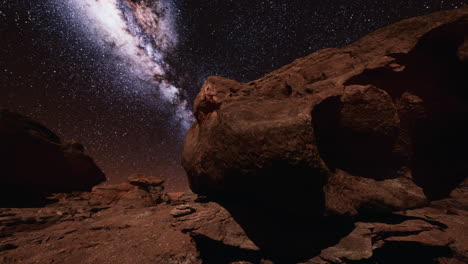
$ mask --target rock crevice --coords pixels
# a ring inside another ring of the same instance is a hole
[[[227,209],[259,248],[281,263],[295,263],[306,260],[331,248],[363,235],[355,235],[361,222],[370,222],[372,215],[389,216],[396,212],[426,210],[429,214],[445,215],[435,205],[442,202],[452,208],[466,202],[466,189],[462,186],[468,172],[468,157],[464,149],[468,148],[468,99],[467,95],[468,79],[467,41],[468,37],[468,11],[467,7],[406,20],[377,31],[344,48],[322,50],[300,59],[258,80],[245,84],[216,77],[209,78],[198,95],[193,109],[197,120],[186,136],[182,161],[187,173],[192,190],[219,203]],[[449,228],[443,232],[418,227],[407,231],[386,231],[385,235],[371,235],[377,242],[360,238],[362,255],[340,258],[336,252],[323,263],[369,263],[394,260],[397,245],[401,245],[403,251],[413,249],[420,254],[427,254],[422,264],[434,260],[459,259],[458,246],[448,243],[432,244],[426,241],[431,234],[445,241],[442,232],[457,237],[445,219],[439,222]],[[373,224],[377,226],[385,223],[385,217]]]

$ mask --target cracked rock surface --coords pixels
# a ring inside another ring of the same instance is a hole
[[[194,111],[196,121],[186,136],[183,154],[183,162],[193,191],[217,202],[227,209],[253,242],[274,261],[281,263],[446,263],[466,263],[467,257],[466,187],[468,134],[468,7],[405,20],[377,31],[343,48],[322,50],[297,60],[255,81],[243,83],[218,77],[209,77],[195,100]]]
[[[158,181],[158,179],[145,177],[140,181],[131,176],[130,183],[101,185],[88,192],[65,194],[57,194],[52,197],[58,202],[35,208],[0,208],[0,263],[62,263],[66,264],[91,263],[161,263],[184,264],[221,263],[241,263],[251,259],[251,255],[260,258],[259,250],[247,236],[226,210],[217,204],[210,202],[198,203],[196,194],[187,193],[178,195],[165,193],[162,183],[157,184],[160,189],[148,189],[148,184],[142,186],[142,182]],[[175,219],[172,214],[172,210],[186,210],[188,207],[192,213],[179,215]],[[158,197],[166,197],[162,202]]]

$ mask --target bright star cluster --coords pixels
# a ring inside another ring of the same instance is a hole
[[[65,3],[80,17],[79,22],[75,21],[72,23],[80,23],[84,29],[83,33],[93,37],[96,43],[104,47],[104,49],[113,48],[120,59],[128,65],[129,72],[152,85],[148,85],[150,93],[157,89],[162,99],[175,106],[175,116],[181,124],[184,129],[188,128],[193,120],[187,107],[187,101],[183,98],[181,90],[168,80],[167,73],[172,71],[172,67],[166,61],[166,57],[177,45],[178,34],[174,24],[174,6],[170,0],[132,2],[127,0],[84,0],[80,1],[69,0]]]

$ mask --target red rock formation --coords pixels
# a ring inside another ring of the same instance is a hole
[[[152,183],[159,182],[158,187],[163,187],[162,182],[154,177],[129,177],[132,184],[126,183],[110,185],[106,184],[93,188],[92,192],[64,194],[57,194],[53,197],[59,201],[41,208],[14,208],[0,209],[0,263],[65,263],[69,264],[88,263],[171,263],[175,264],[232,263],[256,259],[261,260],[259,250],[247,236],[226,210],[217,204],[209,202],[197,203],[197,196],[189,193],[181,195],[166,195],[163,189],[149,189]],[[175,216],[172,211],[191,207],[190,212]],[[160,201],[151,198],[156,197],[176,197],[171,200]]]
[[[45,127],[30,119],[3,109],[0,114],[0,205],[30,205],[40,202],[46,193],[90,190],[93,186],[105,181],[105,176],[89,156],[84,154],[84,147],[78,143],[63,144],[59,137]]]
[[[429,202],[445,198],[459,186],[468,173],[468,154],[464,151],[468,146],[468,63],[467,59],[468,7],[405,20],[377,31],[344,48],[322,50],[300,59],[260,79],[246,84],[218,77],[209,77],[195,100],[194,111],[197,120],[186,136],[182,161],[194,192],[207,196],[227,208],[257,246],[282,263],[292,263],[312,257],[329,247],[336,247],[328,252],[336,252],[342,243],[349,245],[343,238],[361,236],[364,253],[354,252],[360,256],[343,257],[343,261],[368,260],[362,263],[397,263],[378,259],[380,254],[391,260],[397,259],[395,245],[415,250],[419,255],[434,252],[423,263],[436,259],[452,258],[453,263],[466,260],[466,243],[458,243],[463,250],[454,249],[449,242],[460,236],[456,231],[450,232],[426,217],[418,216],[425,219],[402,218],[396,225],[388,226],[387,219],[395,218],[394,212],[418,208],[433,214]],[[424,240],[442,230],[449,233],[450,239],[440,238],[439,244]],[[393,240],[381,239],[379,235],[368,235],[376,228],[383,228]],[[375,225],[366,226],[364,232],[358,222],[378,221]],[[392,229],[402,230],[404,239],[393,233]],[[466,230],[466,224],[451,230]],[[463,220],[467,212],[457,212]],[[324,257],[325,262],[335,262]]]
[[[14,208],[0,209],[0,263],[121,263],[228,264],[268,264],[297,263],[293,261],[275,260],[275,256],[263,251],[257,247],[227,210],[215,203],[204,201],[191,193],[165,195],[164,190],[151,190],[126,183],[95,187],[92,192],[54,195],[58,202],[42,208]],[[428,207],[382,216],[377,215],[355,223],[353,231],[333,245],[324,249],[305,263],[433,263],[434,258],[443,263],[464,263],[467,259],[466,221],[468,205],[467,182],[455,190],[449,198],[437,201]],[[150,198],[155,197],[174,197],[161,203]],[[173,212],[191,208],[190,212],[174,216]]]

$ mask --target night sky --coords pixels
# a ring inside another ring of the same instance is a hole
[[[256,79],[296,59],[320,49],[346,45],[379,28],[402,19],[445,9],[452,9],[468,4],[468,0],[384,0],[271,1],[171,0],[0,0],[0,105],[28,116],[42,123],[57,133],[63,140],[81,142],[112,182],[121,181],[131,174],[137,172],[166,179],[170,190],[182,190],[187,189],[184,172],[180,165],[180,155],[184,134],[192,120],[190,115],[191,105],[204,80],[211,75],[218,75],[244,82]]]

